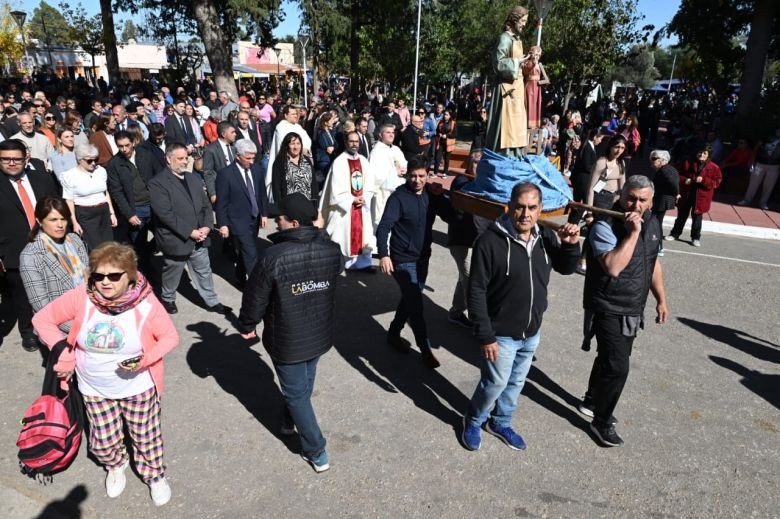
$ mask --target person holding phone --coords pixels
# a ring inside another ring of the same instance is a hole
[[[171,490],[164,473],[160,410],[160,396],[163,390],[164,373],[162,358],[178,344],[179,338],[176,328],[146,279],[137,269],[137,257],[132,247],[111,241],[102,244],[89,254],[89,280],[54,300],[34,316],[33,324],[41,340],[50,348],[64,340],[71,346],[63,352],[54,368],[60,377],[67,379],[75,374],[84,399],[89,428],[89,450],[107,471],[106,488],[108,497],[116,498],[123,492],[126,482],[125,472],[129,465],[129,457],[124,440],[124,424],[128,430],[132,445],[132,454],[136,470],[149,487],[154,504],[160,507],[170,500]],[[60,326],[69,321],[73,323],[66,337]]]

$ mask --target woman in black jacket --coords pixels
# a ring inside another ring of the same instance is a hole
[[[652,179],[654,184],[654,192],[652,214],[658,221],[663,235],[663,221],[666,211],[675,207],[677,199],[679,198],[679,174],[675,168],[669,163],[671,157],[668,151],[660,150],[653,150],[650,155],[650,162],[655,174]],[[659,252],[658,255],[663,257],[663,236],[661,236]]]

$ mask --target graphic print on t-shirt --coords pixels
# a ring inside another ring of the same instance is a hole
[[[118,351],[123,347],[125,340],[126,333],[119,324],[110,321],[92,323],[91,327],[87,333],[85,348],[88,351],[96,353],[112,353]]]

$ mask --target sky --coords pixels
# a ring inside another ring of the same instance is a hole
[[[681,0],[638,0],[638,12],[645,15],[642,25],[651,24],[655,25],[657,29],[669,22],[680,6]],[[296,35],[300,24],[300,14],[297,4],[284,0],[282,4],[282,9],[286,14],[285,20],[274,30],[275,37],[282,37],[289,34]],[[7,0],[12,7],[20,7],[28,12],[28,16],[32,16],[33,9],[39,5],[40,0]],[[80,0],[88,13],[99,13],[99,0]],[[115,14],[115,23],[131,17],[126,13]],[[676,38],[662,40],[662,44],[667,45],[676,43]],[[48,0],[49,4],[55,7],[59,4],[59,0]],[[69,0],[76,4],[79,0]]]

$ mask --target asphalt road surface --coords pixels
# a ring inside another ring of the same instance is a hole
[[[162,400],[167,475],[174,493],[171,502],[158,510],[152,505],[147,487],[129,471],[126,492],[115,500],[105,497],[104,472],[87,457],[85,444],[73,466],[45,487],[19,474],[15,444],[22,413],[38,394],[42,373],[39,354],[23,352],[15,329],[4,339],[0,352],[0,517],[173,518],[428,517],[776,517],[780,508],[780,385],[780,243],[706,234],[699,249],[684,242],[669,243],[663,261],[672,319],[666,326],[655,325],[652,298],[646,313],[648,324],[636,340],[628,382],[616,412],[625,446],[611,449],[598,446],[576,407],[584,391],[594,354],[580,351],[582,277],[553,275],[540,345],[513,423],[528,443],[527,451],[515,452],[485,433],[481,451],[468,452],[459,443],[461,417],[479,377],[477,347],[467,331],[446,321],[457,273],[444,243],[446,227],[438,221],[425,313],[441,368],[433,372],[423,367],[418,351],[403,356],[385,346],[385,333],[400,293],[391,277],[361,273],[338,278],[336,346],[320,361],[314,404],[327,441],[332,469],[318,476],[297,454],[298,444],[278,436],[282,403],[269,359],[261,344],[242,341],[228,319],[205,312],[185,277],[174,319],[183,340],[166,359],[166,391]],[[230,283],[232,271],[212,245],[218,291],[223,302],[238,311],[241,295]]]

